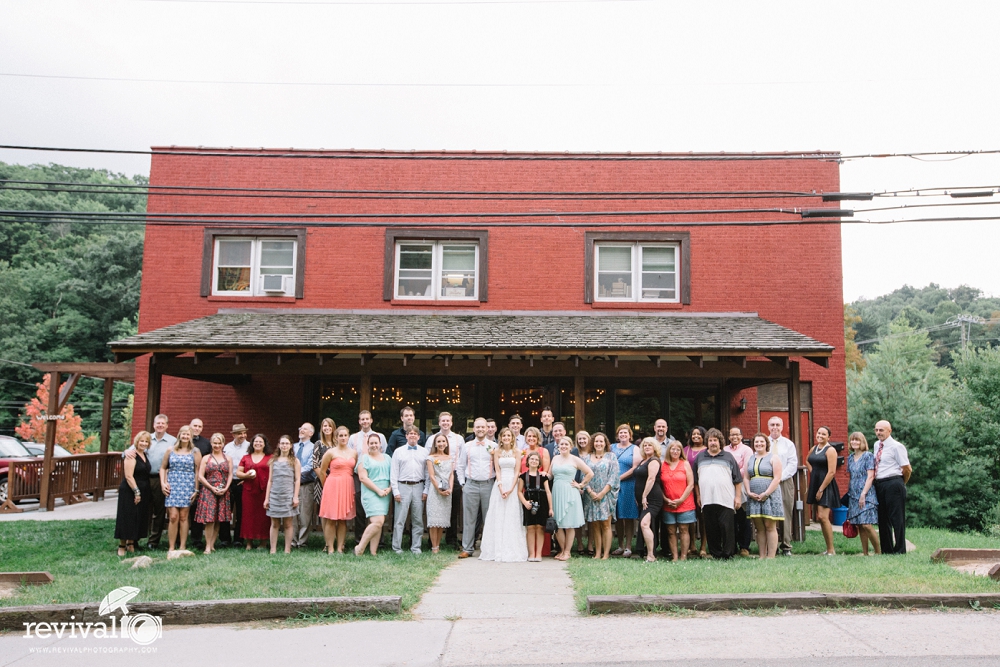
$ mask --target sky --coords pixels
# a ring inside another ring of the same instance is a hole
[[[989,73],[1000,59],[1000,42],[995,35],[1000,3],[890,2],[672,2],[664,0],[381,0],[0,0],[0,144],[129,149],[168,145],[544,151],[741,151],[834,150],[846,155],[999,149],[998,88]],[[1000,243],[1000,220],[871,225],[843,225],[844,300],[879,296],[905,285],[970,285],[1000,296],[1000,271],[994,258]],[[841,167],[842,191],[882,192],[914,188],[1000,186],[1000,155],[845,160]],[[148,174],[148,157],[0,150],[0,161],[25,164],[50,162]],[[857,213],[863,220],[1000,215],[1000,194],[968,206]],[[951,198],[908,198],[888,204],[954,202]],[[808,272],[810,257],[796,257],[788,263]],[[846,203],[859,211],[887,201]]]

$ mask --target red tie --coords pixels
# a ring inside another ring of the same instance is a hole
[[[884,441],[880,441],[878,452],[877,452],[875,457],[874,472],[876,476],[884,448]]]

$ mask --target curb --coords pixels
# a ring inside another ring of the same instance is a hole
[[[374,596],[370,597],[279,598],[129,603],[130,615],[147,614],[161,617],[164,625],[180,625],[213,624],[295,617],[301,613],[316,614],[401,614],[401,596]],[[22,630],[25,623],[60,623],[73,621],[79,623],[108,621],[108,617],[98,615],[99,605],[95,603],[78,603],[74,604],[40,605],[0,608],[0,630]]]
[[[721,611],[745,609],[771,609],[777,607],[788,609],[832,608],[858,606],[874,606],[892,608],[931,608],[938,607],[967,608],[1000,606],[1000,593],[966,594],[860,594],[838,593],[797,592],[792,593],[722,595],[709,594],[701,595],[679,595],[587,596],[587,612],[593,614],[622,614],[653,611],[667,611],[675,609],[687,609],[699,611]]]

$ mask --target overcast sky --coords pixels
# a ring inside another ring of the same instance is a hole
[[[911,151],[1000,149],[997,88],[992,73],[999,58],[1000,3],[835,3],[669,2],[663,0],[432,2],[169,0],[0,0],[0,144],[143,149],[158,144],[256,147],[616,151],[721,151],[840,150],[844,155]],[[972,285],[1000,296],[1000,221],[843,226],[845,300],[881,295],[906,284]],[[846,161],[842,166],[842,191],[866,191],[963,186],[1000,186],[1000,155],[930,162],[904,158]],[[50,162],[148,174],[148,158],[0,150],[2,162]],[[866,219],[1000,214],[1000,204],[865,214]],[[808,272],[810,257],[789,257],[789,267]]]

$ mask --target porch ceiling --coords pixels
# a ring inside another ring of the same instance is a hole
[[[176,354],[195,352],[208,354],[299,353],[347,354],[578,355],[650,355],[800,357],[822,358],[831,356],[834,347],[752,314],[657,314],[653,315],[527,314],[422,314],[392,312],[380,313],[307,313],[272,311],[260,312],[221,313],[169,326],[109,343],[119,361],[154,352]]]

